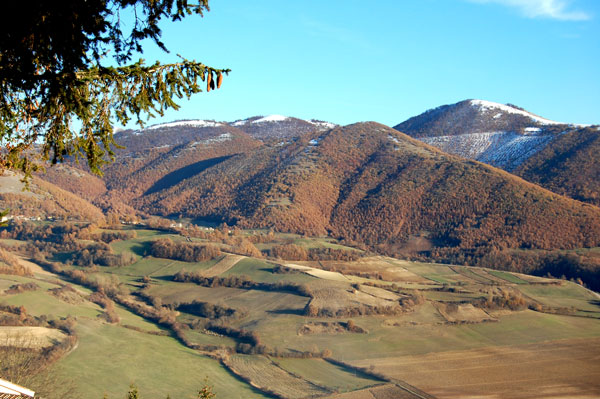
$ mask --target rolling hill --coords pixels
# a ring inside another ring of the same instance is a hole
[[[137,206],[149,213],[218,219],[245,227],[271,227],[277,230],[314,235],[329,234],[391,253],[399,252],[416,237],[422,237],[435,251],[454,250],[473,252],[493,248],[571,248],[600,245],[600,209],[559,196],[492,167],[446,154],[383,125],[375,123],[359,123],[324,132],[305,135],[287,144],[258,147],[252,151],[234,156],[173,186],[147,195],[140,199]]]

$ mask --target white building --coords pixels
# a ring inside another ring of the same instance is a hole
[[[0,399],[25,399],[34,398],[35,392],[23,387],[11,383],[5,380],[0,379]]]

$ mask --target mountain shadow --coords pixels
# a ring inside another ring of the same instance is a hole
[[[173,186],[185,179],[195,175],[224,161],[232,157],[233,155],[224,156],[203,160],[178,169],[166,175],[154,183],[143,195],[148,195]]]

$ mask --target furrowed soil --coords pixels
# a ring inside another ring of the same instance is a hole
[[[216,264],[208,269],[202,272],[202,275],[206,277],[212,277],[217,276],[229,270],[234,266],[240,261],[245,258],[245,256],[235,255],[228,254],[221,260]]]
[[[294,399],[295,398],[309,398],[322,396],[330,392],[329,391],[294,375],[280,367],[267,358],[260,356],[234,355],[229,359],[224,361],[231,371],[248,381],[251,385],[260,389],[266,392],[271,392],[279,397]]]
[[[600,397],[600,338],[571,339],[507,347],[490,347],[472,350],[435,353],[419,356],[405,356],[355,361],[353,365],[364,367],[375,366],[375,370],[387,376],[405,381],[441,399],[498,398],[526,399],[533,398],[570,398],[574,399],[595,398]]]

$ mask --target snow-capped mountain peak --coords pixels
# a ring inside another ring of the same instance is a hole
[[[484,100],[474,99],[476,100],[470,100],[470,104],[475,107],[479,108],[480,112],[486,112],[491,111],[496,112],[493,118],[495,119],[499,118],[502,114],[502,112],[507,113],[515,114],[525,116],[540,124],[547,125],[559,125],[565,123],[558,122],[543,118],[531,113],[515,107],[511,106]]]

